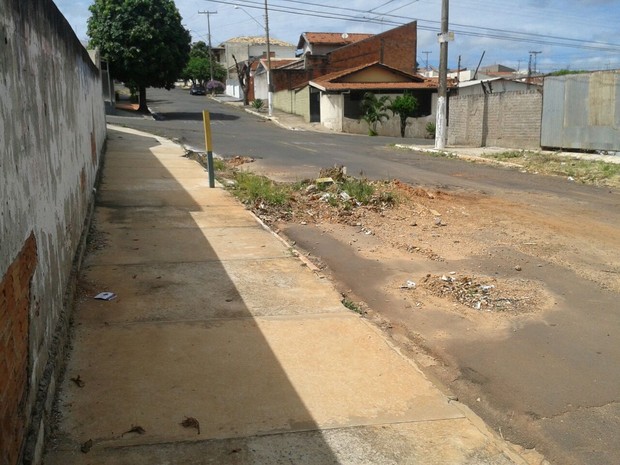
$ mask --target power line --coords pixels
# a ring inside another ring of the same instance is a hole
[[[515,42],[571,48],[604,52],[604,51],[617,53],[620,49],[620,44],[607,43],[549,35],[527,33],[491,28],[485,28],[453,23],[453,32],[465,36],[490,38]],[[303,2],[295,0],[280,0],[282,2],[322,8],[322,10],[298,7],[293,8],[280,4],[270,7],[270,11],[279,12],[289,14],[340,20],[363,23],[386,24],[397,26],[404,24],[403,19],[412,21],[417,19],[387,14],[381,16],[397,18],[400,20],[378,20],[374,18],[361,16],[369,11],[343,7],[337,7],[311,2]],[[433,32],[438,32],[439,21],[418,19],[418,29]],[[211,0],[217,3],[232,5],[241,3],[248,8],[262,8],[259,2],[248,0],[243,0],[234,2],[223,0]],[[342,13],[332,13],[325,11],[326,9],[355,12],[358,16]]]

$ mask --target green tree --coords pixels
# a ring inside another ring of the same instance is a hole
[[[405,137],[406,123],[407,118],[417,116],[419,104],[416,98],[409,93],[405,92],[402,96],[397,96],[392,103],[388,107],[394,114],[399,116],[400,120],[400,129],[401,137]]]
[[[186,81],[190,80],[194,83],[203,84],[210,80],[211,66],[211,58],[208,47],[204,42],[200,41],[191,45],[190,57],[188,62],[181,74],[182,79]],[[222,65],[213,60],[213,75],[215,81],[224,81],[226,78],[226,70]]]
[[[369,135],[373,136],[377,136],[377,124],[383,120],[389,120],[389,114],[387,113],[390,103],[390,97],[385,95],[378,98],[374,93],[368,92],[364,94],[361,105],[362,119],[368,123],[369,129]]]
[[[96,0],[89,8],[91,16],[88,20],[87,32],[90,38],[90,45],[100,49],[102,57],[107,60],[114,77],[137,88],[139,92],[140,111],[147,112],[146,87],[172,88],[188,60],[189,56],[191,36],[181,23],[182,18],[172,0]]]

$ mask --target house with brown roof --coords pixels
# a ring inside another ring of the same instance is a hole
[[[242,99],[242,94],[233,57],[234,56],[240,65],[245,64],[251,66],[253,62],[258,60],[262,57],[267,57],[267,42],[266,37],[260,36],[242,36],[232,38],[222,43],[220,47],[224,49],[223,58],[223,63],[227,70],[226,89],[226,94]],[[272,58],[295,58],[295,45],[274,38],[270,38],[270,50]]]
[[[269,60],[262,58],[258,62],[253,63],[253,67],[251,88],[253,89],[252,98],[249,100],[260,99],[266,101],[268,98],[268,78],[267,80],[269,65],[269,61],[271,62],[271,70],[276,69],[288,65],[297,61],[297,58],[273,58]]]
[[[358,122],[362,98],[367,91],[395,97],[409,91],[419,100],[421,117],[429,119],[412,126],[407,134],[423,137],[426,130],[418,129],[434,118],[433,111],[435,107],[433,94],[437,93],[438,80],[425,78],[417,74],[416,48],[417,44],[417,22],[412,22],[379,34],[353,35],[313,33],[303,33],[297,46],[302,50],[306,47],[299,60],[271,71],[276,93],[274,97],[274,107],[292,113],[302,115],[307,122],[318,122],[336,131],[365,132]],[[319,44],[322,39],[325,43],[331,40],[334,48],[323,55],[316,54],[315,49],[309,46]],[[400,129],[395,121],[394,135],[400,134]]]
[[[361,103],[366,93],[371,92],[378,95],[386,95],[393,99],[406,92],[412,95],[417,99],[419,105],[418,112],[420,116],[409,122],[406,134],[409,137],[424,137],[426,133],[426,124],[435,120],[434,110],[436,103],[438,81],[396,69],[377,61],[375,62],[322,76],[309,82],[310,92],[310,108],[318,109],[319,115],[311,115],[311,119],[319,119],[322,125],[337,132],[368,133],[368,128],[365,122],[360,121],[362,116]],[[379,126],[379,135],[400,136],[400,127],[396,118],[392,118]]]

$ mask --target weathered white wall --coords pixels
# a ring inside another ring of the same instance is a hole
[[[310,122],[310,97],[309,86],[306,86],[301,89],[293,90],[283,90],[274,93],[274,102],[273,104],[274,108],[290,113],[303,116],[305,122]]]
[[[429,122],[435,123],[436,117],[437,94],[433,93],[431,106],[432,112],[430,115],[416,118],[407,118],[407,125],[405,131],[405,138],[428,138],[428,134],[426,127]],[[389,120],[377,124],[377,135],[393,137],[400,137],[400,121],[399,117],[394,115],[388,110],[387,112],[390,116]],[[369,130],[368,125],[364,120],[360,120],[348,118],[344,118],[342,131],[347,133],[360,134],[368,134]],[[394,94],[389,96],[393,99],[400,94]]]
[[[267,73],[263,72],[262,73],[258,73],[254,75],[254,99],[262,99],[267,103],[268,95]]]
[[[341,94],[330,94],[322,92],[320,97],[321,119],[321,124],[326,127],[335,131],[342,132],[343,128],[344,112],[344,96]]]
[[[0,147],[0,277],[3,277],[30,234],[34,233],[37,249],[37,262],[31,286],[29,346],[29,380],[26,409],[32,411],[49,357],[49,352],[63,308],[63,299],[89,207],[106,135],[104,107],[100,74],[68,24],[51,0],[0,0]],[[40,425],[29,425],[35,431]]]

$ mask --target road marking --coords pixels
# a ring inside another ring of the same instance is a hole
[[[286,142],[280,142],[284,145],[287,145],[304,150],[314,153],[318,152],[318,150],[312,149],[305,147],[303,147],[299,145],[293,144]]]

